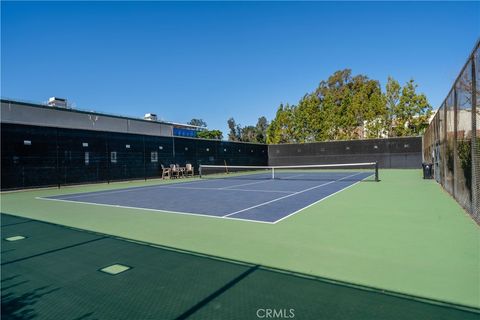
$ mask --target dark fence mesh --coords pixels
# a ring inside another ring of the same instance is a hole
[[[174,151],[173,156],[176,163],[191,163],[194,167],[198,167],[198,162],[196,158],[196,150],[197,146],[195,141],[193,139],[183,138],[174,138]]]
[[[107,170],[109,166],[107,153],[108,147],[101,133],[86,132],[83,134],[78,130],[62,130],[60,139],[58,135],[49,143],[53,145],[57,144],[58,148],[58,183],[64,184],[75,183],[79,183],[91,181],[101,181],[109,179]],[[33,136],[33,144],[36,144],[35,137]],[[39,171],[38,177],[42,175],[42,171]]]
[[[446,171],[445,182],[444,186],[447,191],[454,194],[454,155],[456,142],[455,139],[455,122],[454,99],[454,93],[452,90],[446,100],[446,146],[445,167]]]
[[[478,83],[480,42],[476,46],[453,86],[452,89],[430,124],[424,135],[424,157],[431,155],[435,164],[434,169],[435,178],[472,216],[476,221],[480,223],[480,207],[479,203],[480,185],[480,148],[479,133],[480,129],[478,125],[480,116],[478,107],[480,91]]]
[[[158,177],[162,165],[167,166],[174,161],[173,154],[173,138],[169,137],[162,137],[144,136],[144,143],[145,151],[144,156],[146,177],[149,178],[154,177]]]
[[[56,140],[57,131],[53,128],[30,127],[2,125],[1,161],[2,159],[1,182],[2,186],[15,187],[15,186],[26,187],[41,185],[48,186],[58,184],[58,152],[56,144],[51,142]],[[36,174],[41,171],[42,175]]]
[[[426,129],[423,139],[423,142],[424,146],[422,151],[423,153],[423,158],[425,162],[430,162],[435,164],[434,158],[435,148],[435,142],[433,139],[435,138],[435,134],[433,132],[436,128],[432,125]]]
[[[464,70],[455,85],[456,99],[456,129],[455,133],[456,141],[456,149],[454,162],[455,166],[455,192],[457,201],[464,207],[468,208],[471,204],[472,178],[472,156],[471,152],[472,140],[472,90],[471,86],[472,82],[472,69],[471,62],[468,62]]]
[[[315,143],[297,144],[269,145],[269,165],[298,165],[321,164],[336,164],[366,162],[378,162],[380,168],[417,168],[421,167],[422,159],[422,141],[421,137],[411,137],[407,138],[378,139],[322,142]]]
[[[436,143],[435,148],[434,161],[439,170],[435,170],[434,172],[436,179],[436,181],[440,183],[443,179],[446,174],[446,166],[444,165],[446,162],[446,112],[444,103],[435,116],[438,120],[439,126],[438,134],[433,139]]]
[[[225,164],[267,165],[267,146],[251,144],[171,137],[165,137],[120,133],[42,127],[3,123],[1,129],[2,148],[1,161],[1,189],[9,189],[109,181],[152,178],[161,176],[161,165],[167,167],[171,164],[193,164],[196,173],[200,164]]]
[[[196,155],[197,165],[206,164],[215,164],[219,161],[222,161],[218,157],[219,141],[203,140],[196,140],[196,151],[197,151]]]
[[[480,71],[480,50],[477,45],[477,49],[474,53],[474,63],[472,69],[472,88],[474,88],[475,92],[473,96],[472,114],[474,115],[472,118],[472,190],[472,212],[477,220],[480,221],[480,81],[479,77]]]

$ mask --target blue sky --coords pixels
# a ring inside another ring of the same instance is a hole
[[[264,115],[271,120],[280,103],[296,104],[305,93],[309,92],[336,70],[350,67],[354,74],[364,74],[385,84],[389,75],[403,83],[413,77],[435,108],[442,102],[480,34],[480,2],[474,2],[242,2],[22,2],[1,2],[1,97],[43,102],[50,96],[66,97],[79,108],[139,117],[148,112],[156,113],[163,119],[176,122],[186,122],[193,118],[203,118],[211,128],[227,132],[226,120],[233,116],[242,125],[255,124],[258,117]]]

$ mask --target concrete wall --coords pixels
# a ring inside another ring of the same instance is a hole
[[[139,120],[123,117],[118,117],[91,112],[81,111],[73,109],[65,109],[5,100],[1,100],[1,119],[2,123],[6,123],[30,125],[63,128],[77,129],[140,134],[158,136],[173,136],[173,126],[169,124]]]

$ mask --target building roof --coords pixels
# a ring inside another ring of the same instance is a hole
[[[48,102],[35,102],[23,100],[6,98],[1,98],[1,103],[10,103],[23,105],[32,107],[41,108],[46,108],[55,110],[64,111],[94,115],[103,116],[128,120],[142,121],[152,123],[152,122],[157,123],[183,127],[184,128],[188,128],[197,129],[201,127],[191,125],[159,120],[147,120],[141,117],[127,116],[109,113],[100,112],[83,108],[73,107],[69,106],[65,107],[54,106],[48,105]]]

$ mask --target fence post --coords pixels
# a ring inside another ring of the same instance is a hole
[[[56,142],[55,140],[56,148],[56,168],[57,180],[58,188],[62,187],[61,186],[60,168],[59,165],[60,165],[59,160],[59,139],[58,128],[56,128]]]
[[[478,222],[480,222],[480,196],[479,194],[480,190],[479,179],[480,174],[479,169],[480,163],[480,159],[477,141],[480,137],[477,137],[476,129],[478,124],[476,122],[477,103],[476,76],[476,67],[475,54],[480,54],[479,52],[474,51],[471,57],[472,63],[471,62],[472,85],[472,128],[471,151],[471,160],[472,168],[471,175],[472,173],[471,181],[472,203],[471,205],[473,218]]]
[[[110,156],[108,142],[108,135],[106,135],[105,141],[106,151],[106,155],[107,173],[107,182],[109,185],[110,181]]]
[[[447,162],[447,147],[448,141],[447,134],[448,130],[447,127],[448,123],[447,114],[447,104],[448,103],[444,102],[443,114],[443,124],[444,122],[443,129],[443,148],[442,152],[443,156],[443,162],[442,164],[443,168],[442,185],[444,189],[447,176],[447,169],[448,171]]]
[[[458,156],[457,131],[458,127],[457,123],[458,119],[458,97],[457,92],[456,83],[454,83],[453,88],[453,117],[454,121],[453,132],[453,168],[452,177],[453,175],[452,184],[452,194],[455,199],[457,199],[457,189],[456,185],[458,180],[457,174],[458,174],[457,170],[458,162],[457,158]]]
[[[143,144],[143,158],[144,176],[144,180],[147,181],[147,176],[146,159],[146,147],[145,136],[142,136]]]

